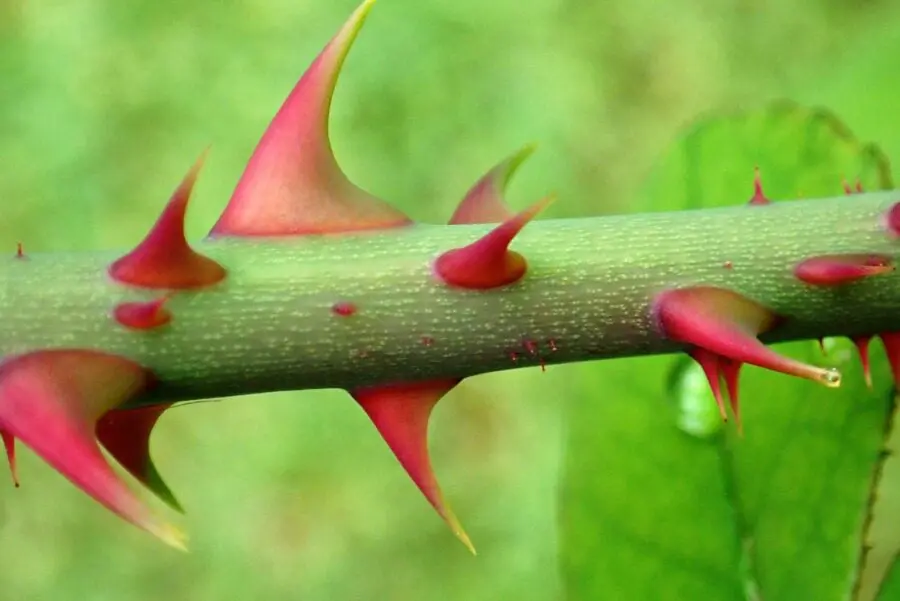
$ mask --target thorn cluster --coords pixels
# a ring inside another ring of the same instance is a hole
[[[81,489],[122,518],[182,549],[185,536],[155,515],[115,473],[99,450],[101,444],[130,474],[175,511],[183,508],[160,476],[149,454],[151,430],[171,404],[140,405],[139,400],[152,389],[157,378],[149,369],[127,358],[85,349],[45,349],[0,360],[0,432],[16,486],[15,439],[20,440]],[[210,237],[275,237],[343,234],[412,226],[411,218],[354,184],[341,170],[332,152],[328,128],[330,105],[342,66],[375,0],[365,0],[299,80],[263,134],[221,216],[210,231]],[[745,363],[838,387],[841,377],[836,370],[816,367],[780,355],[763,344],[758,337],[777,328],[784,317],[735,291],[703,285],[661,291],[653,300],[652,311],[661,334],[684,345],[705,372],[724,420],[727,416],[720,384],[724,380],[732,411],[740,428],[738,376]],[[145,336],[179,327],[169,299],[180,294],[202,294],[229,283],[226,268],[190,247],[183,232],[188,203],[205,156],[204,152],[181,182],[146,237],[130,252],[108,266],[108,277],[127,293],[153,294],[151,298],[110,306],[110,316],[132,336]],[[450,225],[485,224],[492,227],[463,247],[445,250],[432,257],[428,281],[452,294],[477,293],[519,284],[529,272],[526,257],[510,248],[518,235],[553,199],[549,196],[516,213],[508,208],[503,196],[509,180],[535,148],[529,144],[493,167],[468,190],[450,219]],[[436,404],[460,383],[459,377],[420,382],[404,382],[348,390],[430,504],[467,548],[474,552],[471,541],[444,498],[432,468],[428,451],[428,421]],[[889,256],[852,254],[811,257],[794,268],[797,285],[843,286],[894,270]],[[323,307],[323,318],[346,320],[365,309],[354,302],[335,298]],[[881,333],[895,379],[900,379],[900,333]],[[527,339],[508,357],[537,360],[543,370],[544,360],[537,341]],[[898,202],[883,215],[884,228],[893,236],[900,236],[900,206]],[[750,205],[768,205],[757,167]],[[872,335],[855,339],[869,381],[868,345]],[[441,342],[423,333],[420,343],[428,348]],[[545,342],[551,353],[558,350],[557,339]],[[26,258],[20,244],[15,257]]]

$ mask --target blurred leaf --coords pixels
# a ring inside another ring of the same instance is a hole
[[[869,510],[869,522],[866,530],[864,555],[861,562],[854,601],[873,601],[878,598],[886,600],[900,598],[900,582],[896,577],[900,571],[895,569],[895,579],[886,579],[900,551],[900,525],[896,518],[900,510],[900,464],[896,455],[900,450],[900,430],[897,426],[899,408],[895,399],[893,413],[890,418],[883,448],[882,461],[873,479],[875,486],[871,496],[871,506]]]
[[[740,438],[732,424],[716,429],[709,420],[713,401],[710,393],[697,391],[695,365],[682,355],[601,362],[571,385],[566,473],[562,493],[562,567],[570,599],[665,600],[692,599],[790,601],[801,599],[828,601],[848,598],[859,561],[870,486],[881,448],[892,387],[885,359],[873,345],[874,391],[867,390],[852,343],[836,339],[825,358],[814,341],[782,345],[782,351],[812,363],[837,362],[845,377],[838,390],[749,366],[742,371],[741,394],[745,436]],[[831,114],[779,101],[759,111],[710,117],[687,134],[661,162],[636,206],[640,210],[675,210],[745,202],[752,194],[753,166],[760,166],[765,192],[771,199],[840,194],[842,177],[860,180],[869,190],[891,186],[888,162],[874,146],[860,144]]]

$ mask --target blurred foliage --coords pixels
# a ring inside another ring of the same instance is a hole
[[[621,601],[708,599],[720,601],[793,601],[799,599],[842,601],[852,590],[860,559],[872,483],[893,408],[893,381],[879,344],[872,344],[873,391],[867,388],[855,348],[847,339],[833,339],[826,358],[815,341],[780,345],[781,351],[813,364],[834,363],[845,376],[838,390],[750,366],[742,368],[740,390],[745,436],[738,435],[736,427],[713,428],[718,417],[711,391],[689,385],[699,366],[683,356],[645,358],[594,366],[591,375],[570,386],[566,474],[561,496],[563,573],[571,599],[598,599],[614,590]],[[646,211],[708,208],[746,202],[753,193],[752,175],[755,164],[761,169],[763,189],[769,198],[816,197],[840,195],[842,175],[870,190],[892,188],[888,162],[874,146],[861,144],[831,113],[779,102],[743,113],[712,116],[694,128],[663,157],[634,206]],[[730,261],[737,272],[755,260],[753,251],[719,257],[713,249],[711,260]],[[894,503],[883,520],[894,522],[900,505]],[[605,402],[574,402],[590,394]],[[660,286],[693,283],[677,279]],[[900,588],[881,598],[895,598]],[[723,238],[741,234],[722,231]]]
[[[433,423],[433,455],[447,494],[481,553],[473,560],[435,517],[359,410],[342,392],[326,391],[280,394],[185,406],[163,417],[153,442],[158,465],[187,508],[193,554],[180,556],[116,521],[23,449],[22,489],[0,488],[2,598],[20,600],[246,599],[555,599],[563,596],[557,565],[557,506],[562,402],[596,407],[591,420],[617,419],[615,399],[591,387],[635,371],[646,359],[490,374],[468,381],[440,404]],[[686,124],[711,109],[748,107],[778,96],[833,108],[861,138],[876,140],[890,156],[900,156],[900,128],[896,127],[897,58],[900,54],[900,7],[885,0],[674,0],[664,3],[648,0],[492,0],[380,0],[347,63],[334,106],[333,134],[337,156],[354,179],[424,221],[444,221],[465,189],[491,164],[531,139],[542,145],[511,185],[511,200],[517,207],[551,189],[561,196],[549,214],[565,216],[626,212],[651,166]],[[189,217],[190,234],[202,237],[219,213],[261,132],[303,69],[355,7],[355,0],[124,1],[102,0],[0,0],[0,248],[23,241],[29,251],[127,247],[142,236],[189,165],[207,144],[214,144]],[[582,526],[588,533],[598,525],[589,514]]]

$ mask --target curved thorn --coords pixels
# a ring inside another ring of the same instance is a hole
[[[733,360],[816,381],[830,387],[840,386],[840,373],[834,368],[821,368],[803,363],[776,353],[764,345],[756,336],[774,327],[777,316],[766,308],[732,291],[713,287],[699,286],[665,291],[657,297],[654,308],[659,325],[665,336],[673,340],[700,347],[719,355]]]
[[[450,219],[449,224],[466,224],[497,223],[509,219],[514,214],[507,206],[504,199],[504,194],[510,180],[524,161],[533,154],[537,147],[534,143],[523,147],[514,154],[508,157],[491,169],[470,188]]]
[[[441,380],[439,381],[403,384],[356,389],[350,393],[367,414],[385,441],[418,488],[463,544],[475,555],[475,550],[468,536],[446,501],[432,469],[427,444],[428,421],[434,407],[443,396],[457,384],[460,380]]]

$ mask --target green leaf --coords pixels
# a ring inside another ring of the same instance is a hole
[[[853,343],[829,339],[827,358],[814,341],[780,345],[780,351],[813,363],[837,363],[845,377],[839,390],[746,365],[741,374],[741,404],[745,435],[740,438],[733,424],[717,425],[713,395],[697,385],[697,366],[683,355],[618,360],[580,366],[584,376],[570,378],[567,452],[561,503],[562,569],[569,598],[627,601],[696,599],[782,601],[847,599],[854,586],[862,548],[871,487],[882,445],[893,387],[880,345],[872,343],[874,390],[867,390]],[[888,163],[874,146],[861,144],[829,113],[780,102],[753,112],[710,117],[687,134],[661,162],[636,206],[642,210],[674,210],[745,202],[752,196],[754,167],[760,168],[765,194],[774,200],[839,194],[844,176],[853,184],[858,177],[867,189],[891,187]]]

